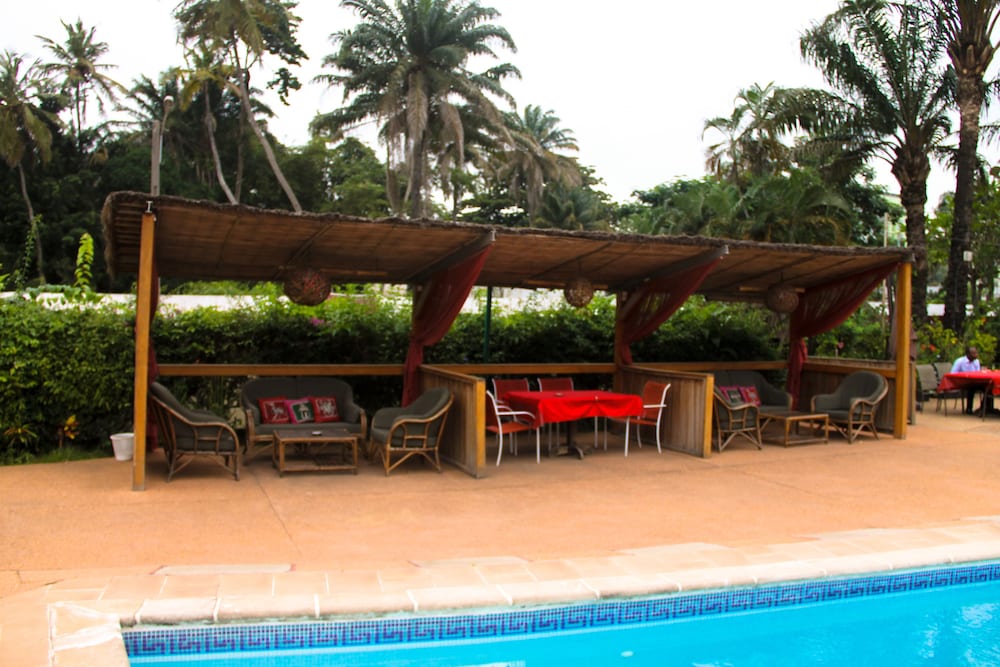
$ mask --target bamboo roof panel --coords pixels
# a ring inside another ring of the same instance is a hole
[[[160,276],[196,280],[280,281],[291,268],[309,267],[323,272],[334,284],[355,283],[411,284],[425,279],[428,271],[488,242],[494,246],[478,279],[480,285],[533,288],[560,288],[577,276],[587,277],[597,289],[611,291],[626,290],[709,253],[726,253],[697,291],[711,299],[735,301],[761,301],[768,287],[781,282],[802,290],[872,268],[913,260],[907,248],[862,248],[771,244],[687,236],[654,236],[503,227],[432,220],[367,219],[335,214],[294,213],[132,192],[115,192],[107,197],[102,214],[107,264],[114,274],[137,274],[141,220],[148,206],[156,215],[155,252]]]

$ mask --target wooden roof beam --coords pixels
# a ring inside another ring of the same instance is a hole
[[[421,284],[437,272],[451,267],[478,253],[495,242],[496,238],[496,230],[491,230],[487,233],[482,235],[476,240],[440,259],[433,264],[407,277],[404,282],[408,284]]]

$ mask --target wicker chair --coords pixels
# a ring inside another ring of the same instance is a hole
[[[753,443],[758,449],[762,449],[762,441],[759,416],[759,408],[755,404],[739,400],[731,399],[718,388],[714,387],[714,410],[717,441],[717,448],[720,453],[737,437],[741,437]]]
[[[240,449],[238,437],[227,421],[211,412],[191,409],[180,403],[166,387],[154,381],[150,387],[150,407],[156,420],[160,442],[164,449],[168,465],[168,483],[177,472],[188,466],[197,457],[209,457],[231,472],[235,480],[239,481]]]
[[[815,413],[826,413],[829,417],[829,422],[851,442],[862,432],[867,429],[877,440],[879,436],[875,422],[878,406],[888,393],[888,384],[884,377],[871,371],[859,371],[846,376],[833,393],[814,395],[811,401],[811,411]]]
[[[437,471],[442,472],[438,451],[440,436],[454,398],[447,388],[438,387],[427,390],[408,406],[383,408],[375,412],[371,421],[371,436],[369,442],[369,452],[382,458],[386,476],[403,462],[414,456],[421,456],[431,463]],[[400,455],[395,463],[390,463],[393,455]]]

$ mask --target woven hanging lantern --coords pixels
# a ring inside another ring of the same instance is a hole
[[[585,307],[591,300],[594,293],[594,289],[590,281],[586,278],[582,276],[577,276],[569,281],[564,289],[564,295],[567,302],[571,305],[577,308]]]
[[[796,310],[799,302],[799,298],[795,289],[787,285],[776,284],[767,289],[765,296],[765,304],[771,310],[778,313],[790,313]]]
[[[306,268],[292,270],[287,274],[283,286],[284,293],[290,300],[299,305],[314,306],[319,304],[326,300],[330,293],[331,287],[330,280],[317,270]]]

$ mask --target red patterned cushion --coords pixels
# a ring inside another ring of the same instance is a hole
[[[291,419],[287,408],[285,404],[287,400],[283,397],[259,398],[259,406],[261,414],[261,422],[271,424],[284,424],[291,423]]]
[[[759,406],[761,405],[761,400],[756,386],[741,386],[739,389],[744,402]]]
[[[743,404],[744,399],[739,386],[720,386],[718,389],[722,394],[730,405],[734,405]]]
[[[341,421],[337,404],[336,397],[313,397],[311,399],[315,421],[318,422],[334,422]]]
[[[314,417],[312,403],[309,398],[301,398],[303,399],[289,400],[285,401],[285,403],[291,422],[297,424],[315,422]]]

